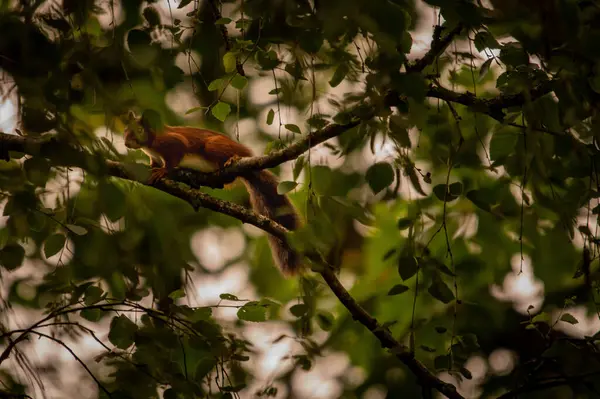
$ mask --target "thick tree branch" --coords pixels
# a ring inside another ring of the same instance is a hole
[[[381,326],[378,321],[367,313],[351,296],[336,277],[331,266],[321,260],[318,256],[313,255],[309,257],[319,263],[320,273],[330,288],[355,319],[369,329],[380,342],[382,347],[387,348],[417,376],[421,384],[430,386],[452,399],[463,399],[454,386],[444,382],[438,378],[432,373],[396,340],[388,329]],[[163,179],[152,186],[186,201],[196,209],[201,207],[234,217],[242,222],[253,225],[273,235],[285,240],[288,230],[274,221],[236,204],[215,198],[184,186],[178,182],[168,179]],[[69,153],[74,158],[64,164],[80,166],[87,161],[86,153],[66,145],[62,145],[55,140],[42,140],[32,139],[0,133],[0,148],[4,151],[17,151],[42,156],[52,157],[52,150]],[[303,140],[292,146],[277,152],[274,157],[259,157],[254,161],[247,164],[246,168],[267,167],[279,163],[298,155],[315,144]],[[102,167],[108,175],[140,182],[130,175],[124,165],[113,161],[105,161]],[[340,127],[335,125],[328,129],[323,129],[328,133],[318,136],[321,141],[340,133]],[[230,169],[242,168],[242,165],[235,165]]]
[[[295,159],[308,150],[332,138],[340,135],[359,125],[360,120],[354,120],[345,125],[333,124],[308,135],[283,149],[271,153],[267,155],[240,159],[232,165],[213,173],[204,173],[182,169],[177,169],[168,176],[193,188],[203,187],[222,188],[224,184],[229,183],[238,176],[243,175],[251,171],[275,167],[285,162]],[[14,135],[0,132],[0,159],[6,159],[8,151],[20,152],[45,157],[51,160],[58,166],[74,166],[89,169],[90,163],[105,162],[99,157],[95,157],[88,153],[73,146],[59,142],[53,138],[41,139]],[[127,178],[131,178],[124,165],[114,162],[107,162],[106,165],[111,167],[111,175]]]

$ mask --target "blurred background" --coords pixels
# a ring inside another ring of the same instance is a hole
[[[362,124],[273,169],[281,181],[290,182],[288,195],[307,223],[294,242],[315,248],[334,266],[344,287],[440,378],[456,385],[465,398],[492,397],[527,385],[526,397],[600,397],[596,383],[587,381],[599,368],[594,338],[600,327],[595,298],[597,188],[594,90],[578,91],[580,81],[593,87],[599,63],[587,44],[568,35],[568,26],[582,35],[593,27],[600,10],[584,1],[553,1],[536,8],[535,2],[429,1],[316,1],[268,0],[214,1],[0,0],[0,132],[31,139],[50,135],[91,154],[84,167],[65,167],[64,154],[11,154],[10,161],[1,161],[0,247],[3,347],[10,348],[15,337],[27,332],[0,366],[3,394],[35,398],[158,397],[394,398],[422,396],[416,377],[351,316],[316,273],[286,280],[273,264],[264,231],[203,208],[197,212],[181,200],[144,185],[106,175],[98,159],[116,160],[135,173],[148,157],[124,147],[122,115],[129,111],[157,110],[166,124],[213,128],[251,148],[255,155],[267,154],[331,123],[347,124],[350,110],[368,103],[377,110]],[[526,93],[551,78],[564,80],[553,93],[505,108],[507,118],[502,123],[462,100],[451,106],[430,89],[438,87],[483,98]],[[426,69],[406,75],[408,64],[426,55],[444,23],[444,35],[459,23],[468,27]],[[157,322],[151,310],[153,298],[162,292],[176,301],[185,327]],[[227,190],[202,188],[209,195],[249,206],[242,184]],[[389,88],[400,93],[401,100],[391,108],[385,104]],[[572,52],[592,59],[568,63]],[[534,389],[542,383],[557,382],[550,390]],[[561,14],[551,35],[548,20]]]

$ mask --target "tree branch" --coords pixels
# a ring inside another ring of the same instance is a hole
[[[442,54],[454,39],[462,30],[464,26],[460,22],[456,27],[449,32],[444,38],[440,38],[441,30],[445,28],[441,26],[436,26],[434,32],[432,43],[430,48],[424,56],[416,61],[406,69],[409,72],[420,72],[430,65],[436,60],[438,56]]]
[[[251,171],[275,167],[285,162],[295,159],[308,150],[332,138],[340,135],[359,125],[360,121],[356,119],[345,125],[332,124],[307,136],[283,149],[275,151],[267,155],[254,157],[243,158],[229,166],[212,173],[204,173],[178,168],[168,175],[170,177],[193,188],[207,187],[220,188],[234,180],[238,176],[243,175]],[[8,159],[7,152],[12,151],[45,157],[51,160],[58,166],[73,166],[89,169],[91,163],[99,162],[110,169],[110,174],[124,178],[137,180],[127,170],[125,165],[112,161],[106,161],[83,150],[68,144],[60,142],[54,138],[37,138],[20,136],[0,132],[0,159]],[[93,168],[98,170],[98,164]]]
[[[430,85],[426,93],[426,97],[437,98],[449,102],[457,103],[471,108],[473,111],[485,114],[501,122],[504,122],[504,109],[523,105],[528,101],[533,101],[554,90],[554,81],[550,80],[533,88],[526,93],[510,94],[501,94],[497,96],[489,98],[480,98],[469,92],[461,93],[452,91],[437,85]],[[405,102],[404,97],[397,92],[392,90],[386,94],[385,103],[388,106],[397,106]]]
[[[225,45],[225,49],[228,53],[231,49],[231,44],[228,32],[225,24],[220,24],[219,26],[223,40]],[[215,18],[215,22],[223,18],[220,10],[217,4],[216,5],[216,0],[208,0],[208,3],[212,10]],[[240,62],[238,57],[236,55],[236,71],[242,76],[246,76],[245,72],[241,63]]]
[[[376,319],[369,315],[354,299],[338,280],[331,266],[314,254],[308,256],[320,265],[320,273],[332,291],[357,321],[366,326],[380,342],[382,347],[391,349],[392,353],[416,375],[420,383],[432,387],[452,399],[463,399],[454,386],[444,382],[433,374],[395,339],[387,328],[383,328]],[[178,182],[168,179],[163,179],[152,186],[186,201],[196,209],[201,207],[234,217],[244,223],[253,225],[285,241],[288,230],[274,221],[236,204],[215,198],[195,190],[183,186]],[[62,145],[55,140],[45,140],[33,139],[0,133],[0,147],[4,151],[16,151],[45,156],[52,155],[48,152]],[[315,144],[304,139],[294,145],[266,157],[249,158],[246,167],[241,164],[232,166],[231,169],[255,168],[266,167],[283,162],[301,153]],[[124,165],[114,161],[105,161],[103,168],[112,176],[136,181],[145,184],[130,175]],[[329,128],[323,129],[318,137],[321,141],[325,141],[327,137],[333,137],[348,129],[341,130],[341,125],[333,125]],[[85,160],[85,153],[67,145],[63,145],[63,149],[75,156],[77,162],[71,161],[71,166]],[[352,127],[359,123],[353,122]]]

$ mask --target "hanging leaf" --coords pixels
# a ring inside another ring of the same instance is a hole
[[[309,309],[307,305],[303,304],[295,304],[297,305],[293,305],[290,309],[290,313],[296,317],[300,317],[307,313]]]
[[[21,266],[25,256],[25,251],[23,247],[17,244],[7,244],[0,251],[0,265],[8,270],[13,270]]]
[[[110,329],[108,336],[109,341],[115,346],[120,349],[126,349],[133,345],[134,341],[135,334],[137,330],[137,325],[124,315],[120,315],[115,317],[111,320]]]
[[[88,233],[87,229],[81,226],[80,226],[73,224],[66,224],[65,226],[68,230],[70,232],[77,235],[82,236]]]
[[[267,121],[266,121],[268,125],[272,125],[274,118],[275,114],[273,109],[270,109],[267,116]]]
[[[211,110],[212,115],[216,118],[222,122],[224,122],[227,117],[230,113],[231,112],[231,108],[229,104],[224,102],[219,101]]]
[[[398,284],[394,286],[389,290],[387,295],[390,296],[398,295],[403,293],[409,290],[409,287],[401,284]]]
[[[384,162],[380,162],[373,165],[368,169],[365,176],[368,183],[370,187],[374,194],[377,194],[390,185],[394,180],[395,175],[392,166],[388,163]]]
[[[329,312],[323,311],[318,311],[316,315],[316,320],[319,327],[325,331],[329,331],[333,328],[334,319],[333,315]]]
[[[491,59],[486,60],[482,65],[479,72],[479,77],[478,79],[480,83],[485,77],[489,71],[492,63],[493,62],[493,58],[489,58]]]
[[[454,299],[454,295],[450,289],[440,277],[434,277],[431,285],[427,291],[436,299],[446,304],[450,303]]]
[[[62,234],[53,234],[48,237],[44,243],[44,254],[46,258],[50,258],[59,252],[64,247],[66,240],[66,236]]]
[[[223,63],[225,71],[225,72],[230,73],[236,70],[236,64],[237,60],[236,58],[236,54],[232,52],[227,52],[223,57]]]
[[[189,4],[190,4],[192,0],[181,0],[177,8],[179,9],[183,8]]]
[[[398,229],[400,230],[404,230],[412,226],[413,225],[415,220],[411,218],[402,218],[398,220],[397,225]]]
[[[223,300],[236,301],[240,301],[240,300],[237,296],[227,293],[223,293],[218,297]]]
[[[238,90],[241,90],[245,88],[248,82],[247,78],[238,74],[236,74],[236,75],[233,79],[232,78],[231,85]]]
[[[104,295],[104,291],[99,287],[94,285],[90,285],[86,290],[85,293],[84,302],[86,306],[90,306],[100,301],[101,300],[103,295]]]
[[[279,195],[283,195],[295,189],[298,185],[298,183],[293,181],[283,181],[278,184],[277,188],[277,192]]]
[[[298,178],[303,168],[305,163],[304,158],[304,156],[299,156],[296,160],[294,164],[293,171],[293,179],[295,182]]]
[[[241,320],[253,322],[261,322],[266,321],[266,314],[267,308],[258,304],[258,302],[252,301],[247,303],[239,309],[237,313],[237,317]]]
[[[343,80],[348,73],[349,72],[349,68],[348,64],[344,63],[345,64],[340,64],[336,69],[329,83],[331,87],[337,87]]]
[[[569,313],[566,313],[561,316],[560,320],[568,323],[572,325],[577,324],[578,324],[578,321],[574,316]]]
[[[226,83],[225,79],[221,78],[218,78],[214,80],[209,84],[208,89],[209,91],[213,91],[220,90],[224,87]]]
[[[414,276],[417,272],[418,268],[418,264],[416,258],[413,256],[401,256],[398,261],[398,271],[401,278],[405,281],[410,278]]]
[[[296,134],[301,134],[301,130],[300,129],[297,125],[293,124],[285,124],[284,127],[288,130]]]

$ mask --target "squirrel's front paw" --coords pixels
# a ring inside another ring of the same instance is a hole
[[[159,180],[163,178],[167,175],[167,169],[165,168],[153,168],[149,179],[149,184],[153,184],[157,182]]]
[[[224,167],[228,167],[233,165],[242,158],[238,155],[233,155],[225,162]]]

